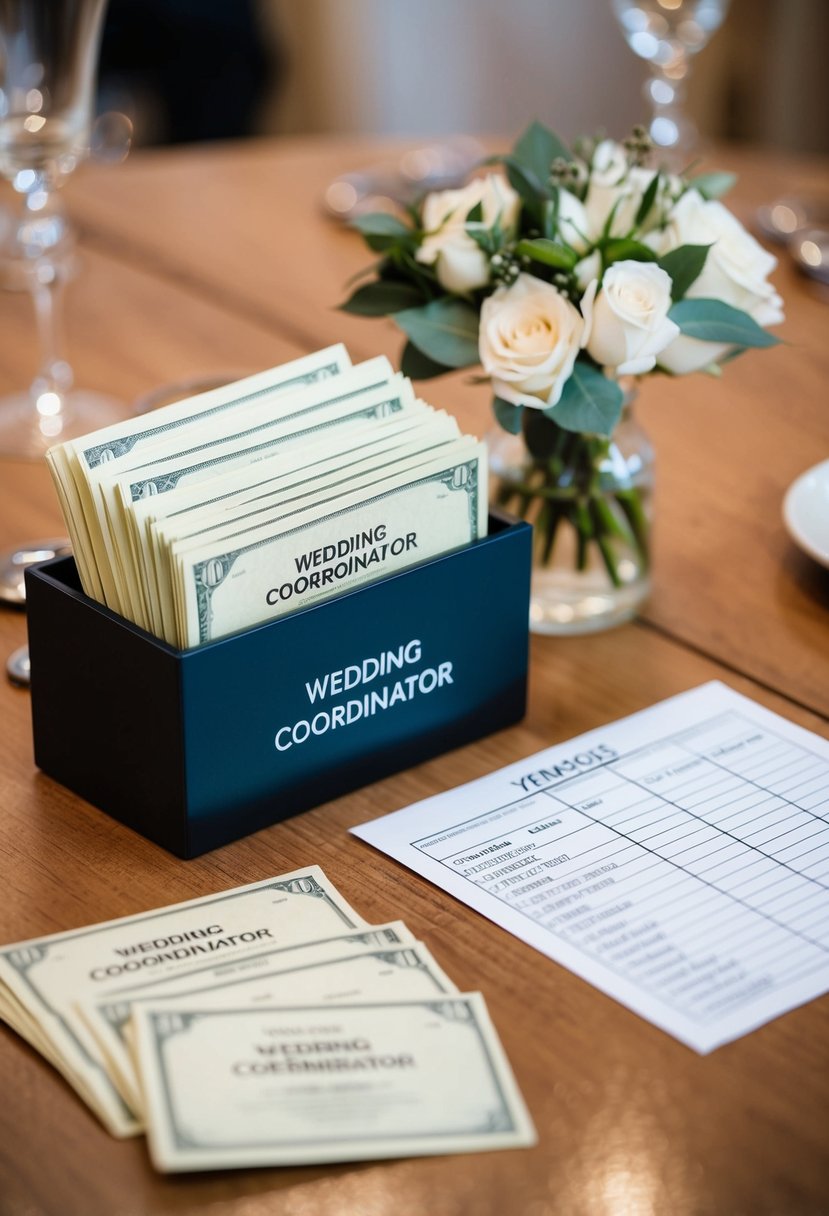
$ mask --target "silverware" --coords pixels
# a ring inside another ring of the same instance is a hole
[[[345,222],[368,211],[395,211],[401,206],[413,203],[425,193],[460,185],[485,155],[483,144],[471,137],[460,137],[409,149],[398,160],[379,163],[360,171],[343,174],[330,183],[323,196],[323,205],[328,215]]]
[[[13,651],[7,659],[6,670],[8,678],[12,684],[21,687],[28,687],[31,679],[31,666],[28,646],[24,645]]]
[[[791,197],[780,198],[759,208],[755,214],[756,223],[763,235],[776,243],[787,245],[800,230],[806,228],[829,228],[829,199],[812,197]]]
[[[71,552],[70,542],[65,538],[40,540],[24,544],[12,551],[0,554],[0,602],[16,607],[23,607],[25,603],[25,585],[24,574],[27,566],[59,556],[65,556]]]
[[[27,566],[71,553],[71,545],[67,538],[50,539],[27,543],[14,550],[0,555],[0,601],[13,607],[25,608],[26,595],[24,574]],[[6,673],[11,683],[21,687],[29,687],[31,670],[28,646],[23,645],[12,652],[6,661]]]
[[[803,272],[825,284],[829,284],[829,228],[809,228],[797,232],[790,242],[788,249],[794,261]]]

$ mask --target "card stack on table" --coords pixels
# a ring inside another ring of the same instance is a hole
[[[487,480],[485,447],[461,433],[454,419],[417,399],[410,383],[380,357],[354,367],[341,345],[51,448],[47,457],[66,520],[83,589],[90,596],[177,648],[189,648],[280,616],[462,546],[487,534]]]
[[[462,994],[401,922],[370,926],[352,909],[317,866],[310,866],[275,878],[174,906],[0,948],[0,1016],[57,1068],[114,1135],[127,1136],[146,1130],[153,1164],[164,1171],[307,1163],[471,1151],[531,1145],[536,1135],[480,994]]]

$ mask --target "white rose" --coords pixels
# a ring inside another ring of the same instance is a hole
[[[613,214],[608,235],[615,237],[627,236],[633,227],[640,204],[653,176],[651,172],[638,168],[631,168],[624,179],[614,184],[597,183],[595,179],[591,179],[585,202],[589,236],[594,242],[602,235],[609,218]]]
[[[629,169],[625,147],[611,140],[604,140],[597,145],[592,158],[590,180],[584,204],[587,224],[586,230],[591,242],[597,240],[601,235],[614,207],[616,211],[610,228],[610,236],[626,235],[632,226],[643,194],[653,174],[640,169]]]
[[[582,344],[595,361],[618,375],[638,375],[650,371],[655,365],[657,356],[669,345],[679,332],[678,326],[666,317],[671,304],[671,280],[669,275],[654,263],[631,261],[621,261],[610,266],[604,275],[600,292],[598,280],[591,282],[582,300],[585,327]]]
[[[479,332],[480,362],[491,377],[495,394],[510,403],[544,409],[559,402],[564,384],[571,374],[579,351],[584,322],[577,309],[551,285],[528,274],[521,274],[511,286],[500,288],[482,304]]]
[[[562,240],[580,253],[584,252],[588,246],[588,240],[587,233],[590,226],[585,206],[578,197],[569,191],[562,188],[559,192],[558,225],[558,233]]]
[[[601,255],[597,248],[590,254],[579,261],[574,268],[573,272],[579,287],[582,292],[586,291],[591,282],[601,276]]]
[[[475,226],[482,230],[490,229],[500,217],[500,225],[505,232],[513,232],[517,225],[521,204],[519,196],[503,178],[490,174],[483,178],[477,178],[461,189],[436,192],[427,195],[423,203],[422,220],[426,235],[416,254],[417,261],[435,266],[439,282],[447,291],[462,294],[488,284],[490,271],[488,258],[466,231],[467,215],[480,202],[482,209],[482,219]]]
[[[610,139],[602,140],[595,148],[591,162],[591,177],[597,184],[606,185],[612,185],[617,183],[626,175],[628,168],[627,154],[623,145]]]
[[[688,190],[672,210],[660,249],[663,253],[685,244],[702,244],[710,246],[703,271],[687,291],[686,298],[714,298],[746,312],[761,326],[767,327],[780,323],[784,318],[781,299],[768,279],[778,260],[765,250],[744,228],[728,209],[719,202],[704,200],[696,190]],[[718,361],[733,348],[727,344],[707,342],[681,335],[659,358],[659,364],[675,374],[686,374]]]
[[[645,194],[655,175],[655,171],[639,167],[628,167],[624,146],[606,139],[598,145],[594,153],[589,187],[584,203],[587,219],[587,232],[592,242],[599,239],[612,212],[614,216],[608,233],[614,237],[626,236],[634,226],[637,214]],[[681,188],[681,180],[674,175],[662,175],[654,205],[644,219],[642,230],[647,231],[657,226]]]

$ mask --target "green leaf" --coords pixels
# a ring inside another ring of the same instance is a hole
[[[560,400],[556,405],[545,410],[544,414],[564,429],[575,432],[604,435],[610,435],[619,420],[623,402],[623,392],[618,383],[607,378],[592,364],[577,359],[572,374],[565,384]]]
[[[396,314],[395,321],[420,351],[433,361],[448,367],[459,368],[475,364],[479,361],[478,346],[478,313],[472,306],[457,298],[441,297],[422,307],[402,311]]]
[[[500,237],[496,235],[495,231],[487,229],[471,227],[467,227],[466,232],[469,238],[486,254],[490,257],[500,249],[502,243]]]
[[[350,222],[349,226],[359,231],[370,248],[375,251],[382,252],[395,246],[406,245],[414,240],[415,230],[406,225],[396,216],[383,212],[358,216]]]
[[[659,186],[660,176],[657,171],[653,176],[643,196],[635,218],[635,226],[638,227],[642,225],[650,212],[654,204]]]
[[[340,310],[352,314],[369,317],[384,316],[401,310],[418,306],[423,300],[422,293],[410,284],[396,281],[378,280],[358,287],[346,301],[339,306]]]
[[[482,202],[478,201],[469,211],[466,216],[466,223],[480,223],[483,219],[483,211]]]
[[[400,368],[403,374],[413,380],[426,380],[446,373],[452,369],[431,359],[410,342],[407,342],[402,354]]]
[[[681,300],[702,272],[710,245],[681,245],[659,258],[658,265],[668,273],[672,280],[672,298],[674,302]]]
[[[559,157],[569,161],[573,159],[571,152],[553,132],[535,120],[525,131],[513,148],[512,153],[513,158],[520,165],[531,172],[536,179],[545,186],[548,181],[552,162]]]
[[[761,327],[745,312],[716,299],[686,298],[673,305],[668,314],[669,319],[673,320],[685,335],[699,340],[730,344],[746,348],[767,348],[779,344],[779,339]]]
[[[537,262],[568,271],[572,270],[579,258],[573,249],[554,241],[544,238],[521,240],[516,247],[516,253],[521,256],[527,256]]]
[[[542,227],[543,233],[546,238],[551,240],[555,238],[558,222],[558,217],[560,206],[560,190],[556,188],[551,199],[545,200],[542,207]]]
[[[707,199],[718,199],[727,193],[737,181],[737,176],[733,173],[720,171],[702,174],[692,179],[689,184]]]
[[[350,221],[349,226],[354,228],[364,235],[374,235],[405,236],[411,234],[411,229],[396,216],[385,212],[377,212],[359,216]]]
[[[556,474],[552,467],[567,433],[549,421],[540,407],[528,407],[523,420],[523,431],[527,449],[535,462],[549,465],[553,478]]]
[[[513,404],[495,396],[493,400],[493,410],[497,421],[504,430],[511,434],[516,435],[521,432],[524,407]]]
[[[603,256],[605,264],[609,265],[615,262],[629,260],[649,262],[657,261],[657,254],[646,245],[630,238],[618,238],[608,240],[603,247]]]
[[[485,159],[484,164],[500,164],[506,167],[508,180],[520,197],[525,207],[534,220],[540,225],[543,221],[543,208],[545,200],[549,197],[549,191],[546,185],[534,175],[532,171],[523,166],[511,156],[501,154]]]
[[[546,194],[544,187],[534,181],[525,170],[516,164],[509,164],[507,168],[507,176],[510,184],[522,200],[523,207],[535,224],[540,225],[543,221],[543,210]]]

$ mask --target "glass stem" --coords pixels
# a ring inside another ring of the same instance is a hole
[[[27,261],[26,274],[35,312],[39,349],[39,368],[29,393],[41,417],[60,419],[65,418],[66,406],[65,399],[74,379],[71,368],[64,356],[63,305],[64,290],[71,266],[71,234],[67,223],[56,201],[50,200],[51,205],[34,210],[27,195],[20,230],[20,243]]]
[[[71,369],[62,356],[63,346],[63,308],[64,276],[59,268],[47,262],[33,268],[32,293],[36,317],[41,356],[39,372],[34,384],[38,392],[50,392],[62,397],[72,383]]]
[[[673,62],[667,65],[651,64],[651,76],[645,87],[646,98],[652,104],[649,132],[655,144],[659,163],[673,171],[679,172],[687,162],[689,147],[693,145],[695,138],[695,128],[685,114],[685,87],[690,65],[686,55],[678,53]]]

